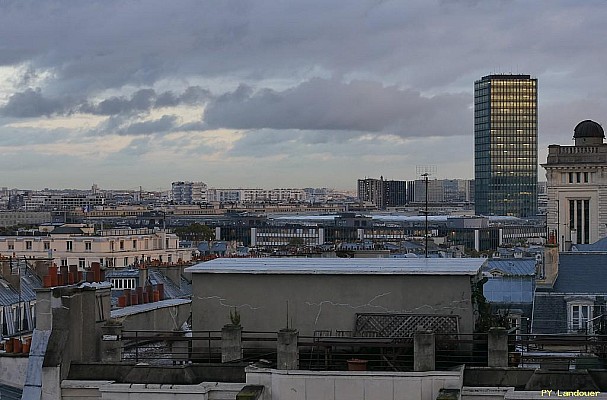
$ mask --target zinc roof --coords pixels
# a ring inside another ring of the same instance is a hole
[[[414,275],[476,275],[487,260],[480,258],[372,258],[365,259],[347,258],[219,258],[206,262],[200,263],[185,269],[186,272],[197,273],[227,273],[250,274],[326,274],[330,275],[341,274],[361,275],[372,274]]]

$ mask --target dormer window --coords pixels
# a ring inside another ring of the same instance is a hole
[[[592,328],[593,310],[593,302],[589,301],[576,301],[568,303],[568,318],[569,332],[576,333],[584,333],[591,334],[593,330]]]

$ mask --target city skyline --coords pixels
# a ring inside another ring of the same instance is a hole
[[[102,188],[168,189],[175,180],[203,181],[211,187],[326,187],[352,191],[360,177],[380,177],[397,180],[415,180],[415,165],[437,165],[437,178],[474,178],[473,82],[480,76],[499,73],[528,74],[539,80],[538,159],[545,162],[548,144],[571,144],[572,126],[586,118],[605,123],[607,81],[604,77],[605,2],[541,1],[530,4],[516,1],[481,2],[476,0],[384,2],[257,2],[245,5],[237,1],[203,4],[186,1],[131,3],[90,1],[82,4],[7,2],[0,5],[0,31],[5,39],[0,58],[0,165],[4,174],[0,186],[39,189],[47,187],[87,189],[95,182]],[[539,181],[545,180],[544,170],[539,168]]]

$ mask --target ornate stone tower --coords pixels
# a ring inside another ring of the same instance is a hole
[[[605,136],[603,129],[598,123],[590,120],[581,121],[575,128],[573,138],[576,144],[572,146],[550,145],[546,164],[541,165],[546,169],[548,202],[548,227],[550,234],[558,238],[560,251],[569,250],[572,244],[580,244],[593,243],[607,235],[607,144],[603,143]]]

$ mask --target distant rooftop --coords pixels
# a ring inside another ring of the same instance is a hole
[[[362,274],[425,275],[476,275],[487,260],[479,258],[454,258],[446,259],[424,258],[401,258],[397,259],[381,258],[366,259],[344,258],[244,258],[237,259],[226,258],[221,258],[201,263],[185,269],[186,272],[197,273],[265,274],[324,274],[328,275],[341,274],[355,275]]]

